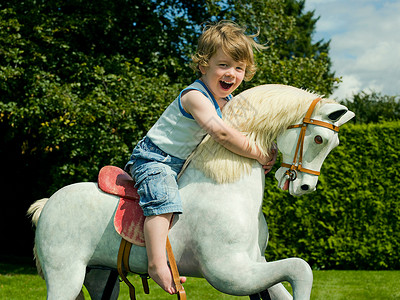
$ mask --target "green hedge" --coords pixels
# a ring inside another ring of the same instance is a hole
[[[301,257],[310,263],[314,269],[400,269],[400,199],[399,195],[400,181],[399,172],[400,122],[386,122],[388,123],[354,125],[349,123],[342,127],[340,133],[341,144],[328,156],[322,168],[317,191],[303,197],[293,197],[279,190],[272,173],[267,179],[263,210],[269,226],[270,238],[266,253],[268,261],[293,256]]]

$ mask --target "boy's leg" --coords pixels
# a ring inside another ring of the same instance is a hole
[[[147,254],[148,256],[148,272],[151,278],[167,292],[171,294],[175,294],[175,290],[172,275],[169,267],[167,263],[166,252],[166,241],[170,224],[172,213],[165,214],[146,217],[144,225],[144,230]]]

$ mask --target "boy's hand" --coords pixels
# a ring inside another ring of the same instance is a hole
[[[278,153],[277,147],[275,143],[274,142],[272,149],[271,148],[268,158],[269,156],[269,161],[265,164],[262,166],[264,170],[264,173],[265,175],[269,173],[271,170],[276,161]]]

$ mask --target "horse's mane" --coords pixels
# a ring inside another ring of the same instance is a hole
[[[267,153],[271,148],[274,141],[289,125],[300,123],[312,101],[321,95],[316,94],[290,86],[280,85],[262,85],[247,90],[234,97],[230,102],[225,105],[222,113],[224,121],[244,134],[249,140],[252,147],[256,145],[263,153]],[[190,163],[197,169],[203,172],[206,176],[211,178],[218,183],[227,183],[236,181],[245,174],[250,174],[254,160],[240,156],[228,150],[208,135],[207,135],[188,159],[186,165]],[[316,112],[323,103],[334,102],[333,100],[324,99],[316,105]]]

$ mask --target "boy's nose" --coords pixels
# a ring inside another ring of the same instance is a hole
[[[233,69],[231,68],[230,67],[227,71],[226,69],[225,76],[229,77],[233,77],[234,75]]]

